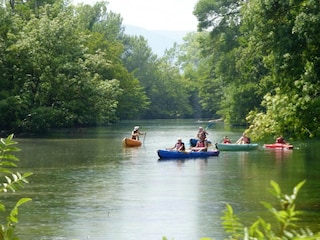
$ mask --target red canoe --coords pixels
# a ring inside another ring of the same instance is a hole
[[[293,149],[293,145],[289,144],[279,143],[275,143],[271,144],[264,144],[264,148],[280,149]]]

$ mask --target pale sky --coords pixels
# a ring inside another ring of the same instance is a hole
[[[197,19],[192,13],[198,0],[107,0],[109,3],[108,10],[113,12],[118,13],[122,16],[124,25],[131,25],[141,27],[150,30],[163,30],[186,31],[197,31]],[[94,0],[74,0],[74,4],[81,2],[88,4],[95,2]]]

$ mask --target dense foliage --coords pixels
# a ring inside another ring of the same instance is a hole
[[[233,0],[227,1],[221,0],[199,0],[193,13],[198,17],[200,30],[207,30],[210,34],[206,41],[202,42],[203,54],[210,60],[210,70],[207,74],[207,87],[201,90],[203,96],[209,95],[211,90],[210,85],[214,84],[221,92],[219,99],[212,98],[211,106],[219,104],[218,111],[228,123],[251,123],[248,132],[254,140],[255,139],[282,134],[297,138],[314,137],[320,135],[319,121],[320,105],[320,83],[319,79],[320,49],[318,28],[320,24],[320,6],[316,0],[280,1],[249,0],[251,1]]]
[[[91,125],[107,122],[116,119],[116,108],[123,90],[120,88],[121,84],[110,72],[122,69],[114,64],[109,63],[114,60],[104,51],[100,51],[100,47],[92,40],[89,45],[91,35],[86,34],[80,23],[82,14],[75,18],[72,8],[65,8],[62,2],[57,2],[53,5],[48,4],[37,8],[37,14],[33,14],[33,9],[24,8],[14,9],[7,7],[2,9],[1,25],[7,27],[1,29],[1,41],[3,45],[1,57],[2,64],[0,84],[1,82],[0,122],[4,129],[35,132],[57,127],[69,127]],[[92,32],[96,40],[104,33]],[[88,11],[86,20],[91,21],[92,17]],[[101,39],[100,45],[107,44]],[[93,17],[101,17],[95,13]],[[103,10],[99,10],[101,15]]]
[[[44,132],[52,128],[77,127],[83,127],[109,124],[119,119],[152,118],[189,117],[194,113],[188,102],[188,93],[183,85],[183,79],[178,68],[170,66],[166,61],[153,54],[145,38],[125,35],[121,16],[107,10],[107,3],[99,2],[93,5],[82,5],[74,6],[60,1],[44,1],[40,3],[32,1],[8,1],[0,7],[0,63],[0,121],[1,131],[22,132]]]
[[[320,6],[316,0],[279,1],[253,0],[249,1],[237,0],[199,0],[193,12],[198,19],[199,32],[186,34],[183,45],[174,44],[161,58],[154,54],[144,37],[126,35],[121,16],[108,10],[108,3],[100,2],[90,5],[73,6],[62,0],[54,0],[36,1],[26,1],[6,1],[0,7],[0,129],[12,132],[43,132],[52,128],[97,126],[111,123],[123,119],[156,118],[223,118],[226,123],[248,126],[247,132],[253,140],[280,135],[295,138],[319,137],[320,89],[319,73],[320,55],[319,46]]]

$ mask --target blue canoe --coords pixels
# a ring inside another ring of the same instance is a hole
[[[212,150],[205,152],[192,152],[194,151],[186,152],[182,152],[171,150],[158,150],[157,153],[160,159],[175,159],[194,158],[205,158],[213,156],[217,156],[219,155],[219,151],[217,150]]]
[[[192,138],[189,140],[190,144],[191,147],[195,147],[198,141],[198,139],[194,138]],[[213,144],[212,143],[211,141],[207,141],[207,142],[209,146]]]

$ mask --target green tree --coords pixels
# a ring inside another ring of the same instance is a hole
[[[181,75],[178,67],[174,66],[169,60],[168,56],[159,59],[152,51],[147,42],[142,36],[126,36],[124,39],[125,50],[123,56],[123,61],[127,69],[134,74],[135,77],[139,80],[145,91],[147,96],[151,103],[149,108],[145,110],[141,116],[144,118],[180,118],[190,116],[193,110],[190,108],[188,99],[189,95],[186,86],[186,82]]]
[[[57,13],[62,9],[63,9],[65,5],[69,0],[63,1],[65,0],[3,0],[6,9],[13,12],[18,15],[24,20],[25,20],[29,21],[33,14],[39,18],[40,8],[43,7],[48,4],[52,6],[54,8],[50,11]]]
[[[0,77],[0,97],[0,109],[2,113],[0,117],[1,126],[5,129],[15,131],[41,132],[52,128],[90,126],[101,125],[115,121],[119,118],[125,119],[134,118],[148,105],[147,97],[138,80],[124,67],[121,57],[123,50],[121,17],[117,14],[107,12],[106,3],[100,2],[94,5],[66,6],[62,7],[60,1],[52,5],[46,5],[38,8],[39,15],[29,14],[28,18],[7,8],[0,8],[3,13],[0,20],[4,27],[0,28],[0,42],[1,46],[0,55],[2,75]]]
[[[92,31],[86,43],[91,54],[95,54],[98,51],[103,51],[106,60],[109,66],[107,70],[99,73],[106,79],[118,79],[120,84],[119,86],[122,93],[117,99],[118,101],[116,112],[116,116],[122,119],[128,119],[139,118],[143,112],[148,106],[148,99],[141,84],[134,74],[129,71],[126,67],[126,63],[122,61],[125,54],[125,50],[123,40],[125,37],[123,32],[124,30],[122,26],[122,19],[119,14],[116,14],[112,12],[108,12],[104,2],[98,2],[92,7],[88,5],[82,6],[79,16],[82,22],[89,21],[91,24],[83,24],[87,26],[91,26]]]
[[[217,104],[208,104],[213,102],[213,98],[217,99],[218,94],[218,90],[214,84],[210,84],[206,85],[206,80],[210,74],[210,64],[207,58],[201,53],[201,42],[210,35],[206,32],[190,32],[183,38],[184,42],[180,45],[176,45],[167,51],[166,55],[169,55],[168,61],[170,61],[179,68],[182,75],[185,80],[184,85],[189,96],[188,101],[193,110],[193,117],[198,118],[208,118],[215,117],[217,109],[218,109]]]
[[[194,13],[197,17],[199,21],[199,29],[210,31],[210,34],[204,37],[200,40],[203,56],[208,61],[207,66],[206,75],[203,75],[200,93],[202,97],[202,104],[205,109],[217,113],[224,118],[225,122],[236,124],[246,124],[246,114],[254,107],[259,105],[261,97],[258,93],[257,85],[254,84],[256,79],[249,78],[248,75],[244,75],[241,71],[241,55],[239,49],[241,45],[241,16],[240,12],[242,1],[212,1],[202,0],[197,3]]]
[[[17,42],[9,47],[11,55],[20,55],[15,63],[17,67],[13,75],[16,87],[21,90],[18,95],[26,107],[21,124],[23,131],[43,131],[50,128],[64,127],[88,126],[106,123],[116,119],[117,98],[121,95],[119,84],[116,80],[109,81],[101,72],[107,72],[110,66],[103,52],[97,52],[93,55],[86,52],[84,46],[86,38],[78,29],[72,14],[68,11],[62,11],[56,16],[51,14],[51,8],[48,4],[43,10],[41,18],[33,18],[27,22],[18,36]]]
[[[295,138],[299,138],[319,136],[320,132],[316,123],[319,119],[319,83],[318,78],[319,74],[317,66],[319,65],[319,45],[315,40],[320,35],[315,30],[320,23],[319,6],[315,1],[283,1],[274,3],[268,2],[252,1],[247,4],[244,20],[246,24],[252,26],[248,30],[248,34],[255,37],[250,38],[253,44],[260,47],[263,53],[263,63],[269,71],[261,80],[260,83],[265,89],[269,89],[264,98],[262,105],[265,110],[254,110],[249,114],[248,119],[251,124],[249,132],[254,133],[256,138],[260,138],[272,135],[286,134]]]
[[[316,40],[320,34],[315,30],[319,24],[319,4],[311,0],[289,1],[260,1],[256,0],[250,1],[219,1],[199,0],[194,12],[199,21],[199,29],[210,31],[210,37],[202,43],[202,48],[207,58],[211,58],[210,71],[204,85],[213,84],[220,89],[221,94],[218,100],[219,109],[217,111],[228,123],[243,123],[247,121],[250,125],[248,131],[255,139],[282,134],[288,134],[295,138],[301,138],[319,136],[319,127],[316,123],[319,119],[319,83],[318,79],[319,51],[319,45]],[[209,91],[199,93],[206,97],[203,104],[210,105],[210,87]]]
[[[151,95],[152,102],[156,104],[150,109],[152,113],[157,115],[163,118],[185,118],[193,116],[193,111],[189,102],[190,96],[188,89],[189,83],[189,79],[185,79],[181,74],[178,68],[174,66],[167,61],[166,56],[165,56],[160,60],[157,73],[159,78],[152,90],[152,97]]]
[[[21,117],[21,113],[24,107],[21,103],[21,99],[14,95],[21,89],[15,86],[15,82],[13,78],[15,65],[14,62],[16,57],[12,55],[8,51],[8,47],[15,42],[15,35],[20,31],[19,23],[11,11],[8,11],[4,8],[0,7],[0,63],[1,61],[0,68],[0,113],[0,124],[3,129],[12,130],[16,126],[17,126]]]

